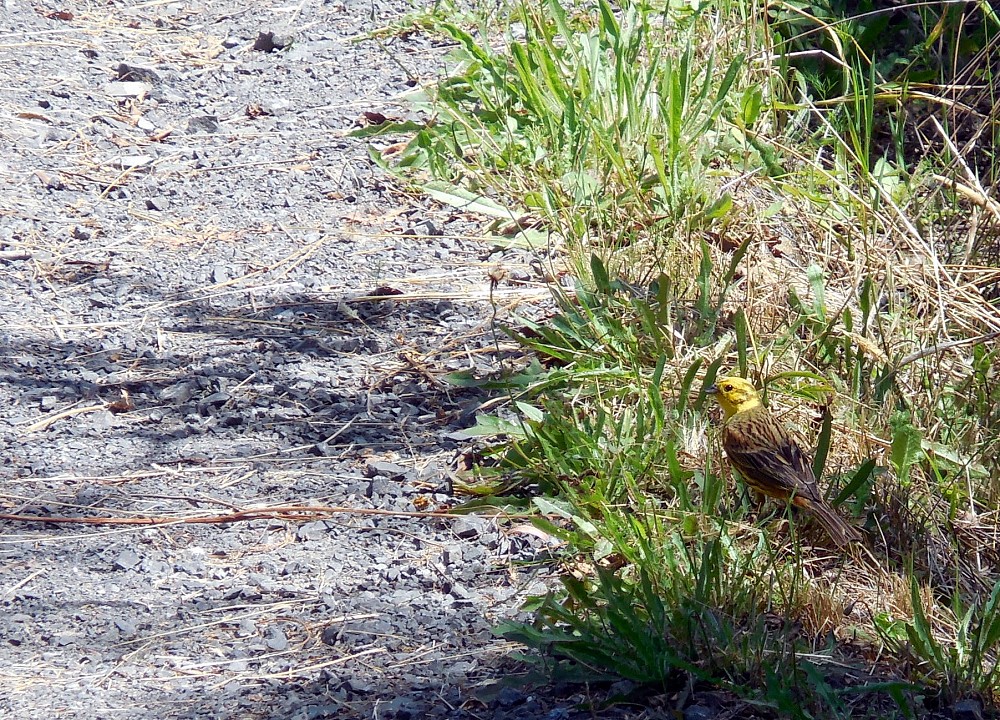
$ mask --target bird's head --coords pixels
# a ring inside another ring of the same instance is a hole
[[[727,419],[736,413],[751,409],[762,404],[759,396],[752,383],[745,379],[737,377],[725,377],[718,380],[715,385],[708,388],[706,392],[714,395],[722,408]]]

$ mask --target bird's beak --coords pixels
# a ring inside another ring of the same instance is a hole
[[[718,389],[717,385],[713,384],[705,389],[704,392],[708,395],[714,395],[718,393]]]

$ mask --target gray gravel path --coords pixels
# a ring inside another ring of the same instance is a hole
[[[405,114],[399,96],[438,74],[443,50],[419,32],[361,41],[367,33],[399,23],[410,9],[403,1],[32,3],[10,0],[0,10],[6,31],[0,44],[0,350],[0,513],[50,517],[189,518],[263,507],[315,505],[419,513],[452,506],[452,468],[471,444],[457,432],[471,424],[484,397],[440,381],[446,371],[494,368],[486,270],[499,261],[522,273],[525,257],[497,250],[475,235],[471,218],[402,193],[372,164],[365,144],[346,136],[368,113]],[[507,521],[336,512],[305,519],[274,513],[258,520],[149,526],[0,521],[0,716],[23,718],[587,717],[573,693],[540,695],[494,686],[517,666],[490,629],[547,582],[545,541]],[[403,301],[357,301],[375,292],[403,292]],[[527,295],[512,288],[502,299],[506,308]]]

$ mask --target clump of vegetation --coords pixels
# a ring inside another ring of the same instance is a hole
[[[455,8],[423,16],[424,27],[454,43],[449,76],[413,99],[430,113],[393,165],[394,171],[446,202],[480,208],[511,234],[541,250],[575,280],[572,287],[553,285],[554,309],[543,318],[506,318],[505,331],[530,352],[499,381],[512,400],[503,413],[480,419],[479,430],[496,441],[477,475],[479,493],[529,494],[537,528],[563,541],[574,562],[559,591],[534,600],[535,623],[503,626],[500,632],[536,649],[552,674],[584,680],[623,678],[665,692],[706,682],[783,716],[849,717],[887,702],[908,717],[933,698],[945,703],[1000,700],[1000,521],[1000,249],[995,185],[994,54],[1000,23],[987,4],[861,4],[850,14],[831,3],[623,3],[546,1],[496,9],[490,17],[462,16]],[[722,371],[752,379],[774,411],[812,448],[826,498],[866,533],[867,546],[832,552],[804,516],[758,502],[730,477],[719,452],[717,422],[703,392]],[[901,38],[891,49],[877,38]]]

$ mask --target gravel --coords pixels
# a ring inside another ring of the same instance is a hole
[[[219,518],[214,522],[143,525],[0,521],[0,715],[21,718],[562,718],[591,717],[584,696],[564,687],[539,693],[501,683],[521,668],[491,630],[499,620],[518,617],[521,600],[546,588],[545,542],[486,517],[442,518],[420,513],[453,507],[451,467],[469,448],[461,434],[485,396],[442,382],[444,372],[495,369],[487,268],[500,261],[524,276],[529,258],[477,237],[475,219],[405,194],[371,162],[366,143],[347,136],[368,114],[407,115],[401,96],[440,75],[443,49],[419,30],[368,42],[368,34],[404,21],[410,5],[390,0],[291,3],[177,2],[33,3],[14,0],[4,5],[7,50],[0,54],[0,174],[7,188],[0,198],[0,513],[51,518]],[[281,513],[232,522],[234,511],[279,506],[346,508],[316,516]]]

